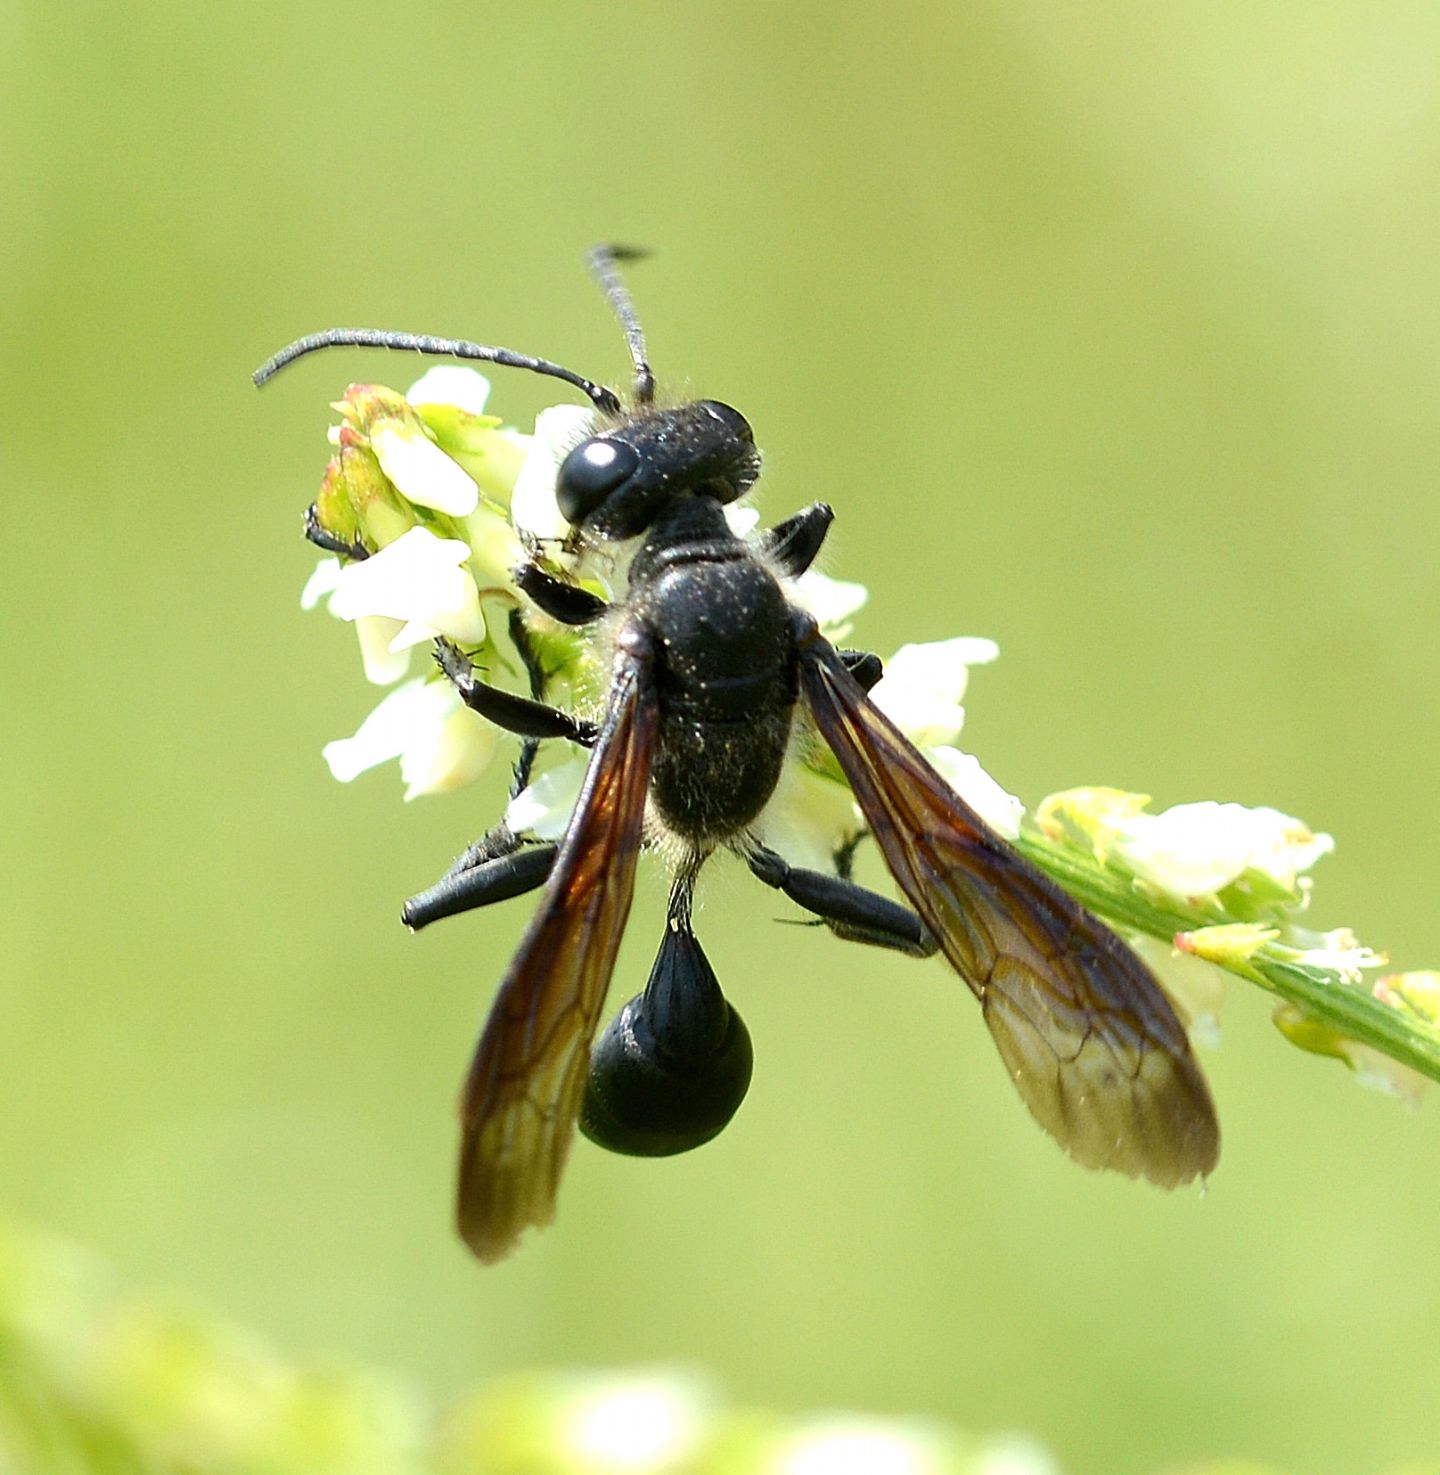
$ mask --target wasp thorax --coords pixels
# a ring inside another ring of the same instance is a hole
[[[614,1152],[643,1156],[670,1156],[699,1146],[717,1135],[735,1115],[749,1087],[753,1058],[749,1034],[740,1017],[724,997],[711,966],[689,928],[669,928],[644,992],[627,1002],[594,1045],[580,1127],[593,1142]]]

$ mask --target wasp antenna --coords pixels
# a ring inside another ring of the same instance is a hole
[[[643,259],[649,253],[642,248],[613,244],[600,244],[591,248],[586,257],[587,264],[602,290],[625,335],[634,368],[634,400],[638,405],[652,404],[654,396],[654,378],[648,359],[644,333],[631,297],[619,271],[619,263]]]
[[[256,370],[252,376],[257,386],[262,385],[290,363],[313,352],[334,347],[366,347],[408,351],[430,356],[444,356],[489,362],[522,369],[562,380],[579,389],[606,415],[621,414],[621,403],[615,392],[553,362],[500,347],[486,346],[462,340],[385,330],[336,328],[300,338],[279,351]]]

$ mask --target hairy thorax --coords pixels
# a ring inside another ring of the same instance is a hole
[[[786,754],[797,690],[787,602],[776,579],[738,539],[718,539],[713,543],[695,543],[660,560],[635,601],[635,610],[654,638],[654,680],[660,720],[652,776],[652,798],[666,824],[683,837],[702,844],[722,841],[738,832],[758,814],[773,793]]]

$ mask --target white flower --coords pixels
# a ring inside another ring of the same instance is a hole
[[[322,753],[335,779],[349,783],[362,772],[398,757],[407,801],[426,793],[448,792],[472,782],[491,762],[501,742],[501,731],[465,707],[449,682],[415,678],[387,695],[367,717],[352,737],[329,743]]]
[[[1361,943],[1350,929],[1342,928],[1319,934],[1318,944],[1289,954],[1296,963],[1334,971],[1346,982],[1355,983],[1361,981],[1363,969],[1384,966],[1389,960]]]
[[[454,406],[472,415],[483,415],[491,389],[489,378],[473,369],[459,364],[441,364],[430,368],[410,386],[404,398],[413,406],[433,404]]]
[[[485,625],[474,580],[464,565],[471,555],[469,545],[458,539],[440,539],[425,528],[415,527],[371,557],[344,566],[330,601],[330,610],[342,619],[355,620],[363,616],[380,616],[403,623],[388,645],[392,653],[444,635],[462,645],[474,646],[485,639]]]
[[[410,662],[409,648],[392,649],[392,644],[403,630],[404,622],[384,616],[360,615],[353,620],[360,646],[363,667],[366,677],[373,685],[389,685],[407,675]],[[323,598],[331,596],[331,611],[334,612],[333,595],[340,585],[343,566],[338,558],[328,557],[320,560],[302,592],[301,609],[314,609]]]
[[[363,669],[367,680],[375,685],[385,686],[401,680],[409,673],[411,645],[396,645],[405,626],[403,621],[379,615],[363,615],[355,618],[353,622],[360,648]]]
[[[816,1420],[780,1440],[779,1445],[765,1468],[775,1475],[950,1475],[958,1469],[953,1452],[939,1431],[921,1423],[863,1417],[856,1415],[836,1415]]]
[[[1263,873],[1287,891],[1296,891],[1297,876],[1334,847],[1330,835],[1313,833],[1302,822],[1268,807],[1250,809],[1238,804],[1208,801],[1175,806],[1157,815],[1120,813],[1111,825],[1114,852],[1142,879],[1180,898],[1213,895],[1251,870]]]
[[[483,504],[464,521],[464,531],[473,553],[472,565],[486,586],[501,589],[513,588],[514,571],[523,559],[523,549],[510,523],[505,517]]]
[[[777,852],[792,865],[831,874],[835,870],[834,854],[860,831],[861,823],[851,790],[845,784],[797,763],[786,764],[776,791],[754,826],[763,843]]]
[[[588,758],[575,756],[536,778],[509,803],[505,815],[505,823],[514,833],[531,835],[540,840],[558,840],[565,833],[581,789],[588,764]]]
[[[319,560],[315,568],[303,589],[301,597],[301,609],[307,611],[316,607],[322,598],[332,594],[337,587],[342,567],[339,558],[328,556]]]
[[[1059,1467],[1046,1449],[1028,1435],[1008,1433],[988,1437],[983,1441],[968,1475],[1061,1475]]]
[[[574,1468],[599,1475],[658,1475],[688,1466],[699,1444],[711,1401],[703,1389],[689,1380],[660,1375],[596,1378],[591,1386],[582,1386],[561,1416],[563,1448]]]
[[[760,515],[758,509],[748,504],[730,503],[724,506],[724,515],[731,530],[738,537],[745,537],[758,525]]]
[[[938,745],[926,749],[925,756],[950,786],[990,827],[1008,841],[1018,838],[1025,810],[1022,802],[1003,788],[981,765],[974,756],[947,745]]]
[[[918,746],[929,747],[953,743],[963,726],[964,710],[960,702],[966,689],[969,666],[993,662],[998,656],[998,647],[991,639],[959,637],[945,641],[904,645],[885,665],[884,675],[870,693],[871,700]]]
[[[556,500],[556,482],[559,468],[566,455],[590,434],[594,425],[594,410],[585,407],[563,404],[544,409],[537,415],[533,440],[516,479],[510,502],[511,517],[516,529],[538,539],[563,539],[571,530],[570,525],[560,512]]]
[[[1376,1049],[1352,1040],[1340,1039],[1339,1048],[1359,1084],[1394,1098],[1412,1108],[1418,1107],[1429,1084],[1428,1078],[1416,1070],[1397,1061]]]
[[[413,417],[409,419],[383,419],[372,427],[369,437],[370,446],[387,478],[409,501],[455,516],[466,516],[478,506],[479,490],[473,478],[426,435],[420,422]]]
[[[808,570],[791,583],[789,592],[793,602],[813,616],[827,639],[842,640],[850,631],[852,618],[868,601],[868,589],[863,584],[834,579],[815,570]]]

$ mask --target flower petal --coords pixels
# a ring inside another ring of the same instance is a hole
[[[1301,822],[1270,808],[1249,808],[1240,804],[1207,801],[1173,806],[1157,815],[1137,814],[1119,819],[1114,850],[1141,879],[1182,898],[1211,895],[1239,879],[1248,869],[1262,872],[1287,890],[1295,890],[1298,873],[1306,870],[1333,847],[1331,836],[1314,834]]]
[[[594,425],[594,411],[581,406],[557,405],[540,411],[536,419],[534,438],[516,479],[511,499],[511,517],[516,529],[540,539],[564,538],[570,531],[570,525],[560,512],[554,496],[558,469],[565,456],[590,433]]]
[[[342,566],[338,557],[328,556],[319,560],[314,570],[307,581],[301,596],[301,608],[307,611],[316,607],[322,598],[333,593],[338,584]]]
[[[564,834],[580,792],[587,766],[587,760],[576,756],[537,778],[509,802],[504,821],[514,833],[532,835],[542,840],[557,840]]]
[[[345,620],[365,615],[383,615],[407,624],[425,625],[463,645],[474,645],[485,639],[485,626],[474,579],[463,565],[470,556],[469,545],[458,539],[440,539],[428,530],[417,526],[370,558],[349,565],[343,570],[331,600],[331,610]]]
[[[423,432],[418,421],[385,420],[375,425],[370,432],[370,445],[387,478],[409,501],[455,516],[466,516],[478,506],[479,490],[473,479]]]
[[[1025,810],[1023,803],[1003,788],[982,766],[974,756],[947,745],[938,745],[926,750],[925,755],[945,780],[988,825],[1004,838],[1012,840],[1018,837]]]
[[[443,364],[430,367],[407,390],[405,397],[411,405],[433,404],[452,405],[474,415],[483,415],[491,390],[491,385],[486,375],[464,365]]]
[[[500,731],[463,706],[449,682],[415,678],[389,693],[370,713],[353,736],[326,744],[323,754],[336,780],[350,783],[359,773],[399,757],[407,802],[423,793],[449,791],[469,783],[490,764],[501,742]]]
[[[994,661],[999,653],[995,642],[977,637],[959,637],[946,641],[905,645],[886,664],[884,674],[869,696],[912,741],[923,747],[952,744],[964,725],[964,709],[960,702],[967,686],[969,666]]]
[[[862,826],[852,792],[846,784],[799,764],[786,764],[775,794],[755,823],[755,830],[764,843],[793,865],[832,874],[835,869],[835,853],[856,837]]]
[[[814,616],[827,638],[838,639],[848,632],[852,618],[868,601],[868,588],[863,584],[834,579],[815,570],[808,570],[790,584],[790,596],[795,603]]]
[[[403,751],[418,714],[428,709],[429,700],[422,692],[429,683],[420,678],[415,678],[390,693],[370,712],[352,737],[333,741],[324,747],[323,755],[337,781],[348,783],[364,771],[397,757]]]
[[[409,649],[397,646],[395,642],[404,627],[402,621],[376,615],[356,617],[354,624],[360,647],[362,663],[367,680],[376,685],[390,685],[408,675],[410,664]]]
[[[406,786],[403,798],[407,803],[424,794],[452,792],[470,784],[488,768],[502,742],[501,730],[463,705],[449,683],[430,682],[429,687],[454,699],[441,706],[437,703],[429,721],[417,724],[400,758],[401,777]]]
[[[760,516],[758,509],[749,504],[729,503],[724,506],[724,516],[732,532],[742,538],[749,534],[758,524]]]

